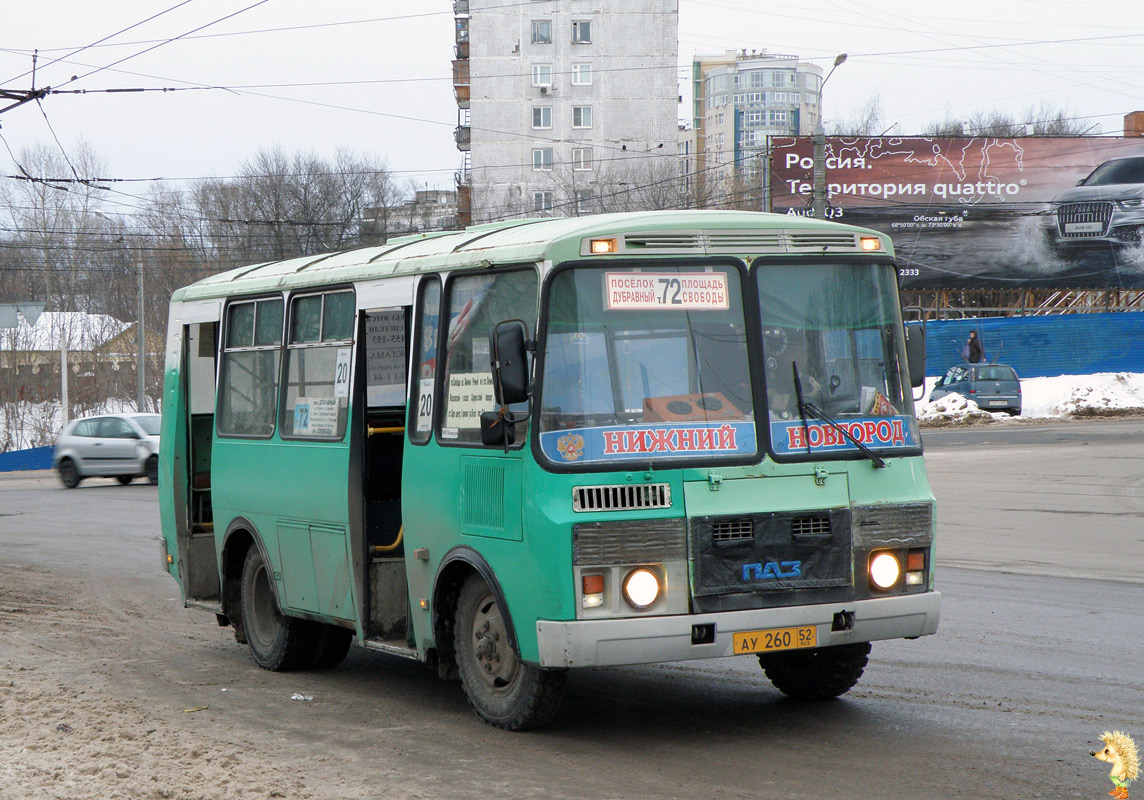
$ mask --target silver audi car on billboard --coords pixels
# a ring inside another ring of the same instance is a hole
[[[1139,245],[1144,243],[1144,155],[1111,159],[1102,163],[1076,185],[1052,197],[1051,207],[1041,218],[1046,240],[1052,246],[1063,250],[1075,247],[1099,245]]]

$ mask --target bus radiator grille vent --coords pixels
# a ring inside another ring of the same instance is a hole
[[[824,537],[829,537],[831,533],[830,517],[823,515],[808,515],[796,517],[791,520],[791,533],[793,538]]]
[[[629,235],[624,237],[625,249],[641,249],[699,251],[703,251],[704,243],[700,235],[690,234],[668,234],[662,235],[649,234],[645,235]]]
[[[573,488],[573,510],[577,512],[602,511],[624,511],[667,508],[671,507],[671,498],[670,485],[666,483],[657,484],[580,486]]]
[[[835,249],[858,250],[859,246],[854,234],[846,233],[790,233],[789,238],[791,250],[804,249]]]
[[[724,544],[739,541],[750,540],[754,538],[754,532],[752,520],[748,518],[741,519],[728,519],[715,521],[712,525],[712,541],[716,544]]]

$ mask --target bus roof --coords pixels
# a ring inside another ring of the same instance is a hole
[[[630,212],[565,218],[519,219],[474,226],[461,231],[424,233],[392,239],[381,245],[249,265],[219,273],[176,291],[172,301],[250,294],[469,267],[533,263],[546,260],[557,262],[580,257],[583,239],[621,235],[619,256],[651,255],[740,254],[755,255],[860,253],[859,237],[878,237],[882,242],[881,254],[893,255],[889,239],[876,231],[797,216],[756,212],[703,210]]]

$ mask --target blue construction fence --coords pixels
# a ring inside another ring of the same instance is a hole
[[[45,446],[34,448],[0,453],[0,472],[43,470],[52,469],[53,446]]]
[[[961,353],[971,331],[975,329],[982,342],[987,360],[1011,365],[1021,378],[1092,374],[1100,372],[1144,372],[1144,312],[1118,312],[1019,317],[1003,317],[931,321],[926,324],[926,376],[941,376],[951,366],[963,360]]]

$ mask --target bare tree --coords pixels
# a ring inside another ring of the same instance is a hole
[[[857,109],[850,116],[828,121],[824,126],[828,134],[834,136],[877,136],[883,132],[884,127],[881,97],[879,93],[875,92]]]
[[[940,137],[982,137],[1012,138],[1028,136],[1080,136],[1091,128],[1089,121],[1074,114],[1065,106],[1055,106],[1043,100],[1038,106],[1029,106],[1022,114],[1015,116],[1010,112],[997,109],[976,111],[965,117],[958,117],[947,111],[944,119],[930,123],[922,130],[922,135]]]

